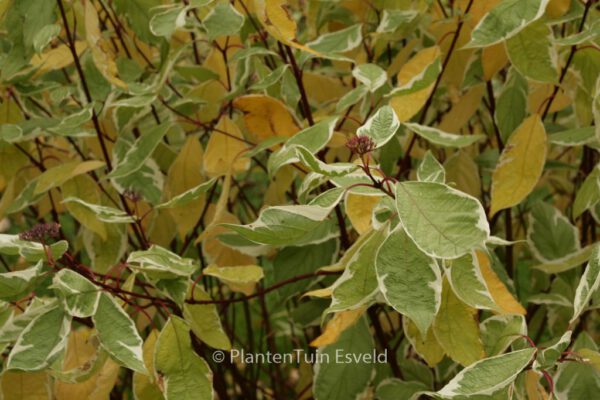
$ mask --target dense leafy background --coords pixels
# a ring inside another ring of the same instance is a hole
[[[596,399],[600,389],[599,319],[600,256],[596,228],[600,220],[600,90],[599,13],[595,0],[347,0],[333,1],[231,0],[0,0],[0,263],[0,345],[4,352],[0,388],[4,399],[168,399],[253,398],[340,400],[360,398],[562,399]],[[251,353],[287,353],[295,349],[326,354],[388,352],[387,364],[288,363],[284,365],[214,361],[214,353],[235,348]]]

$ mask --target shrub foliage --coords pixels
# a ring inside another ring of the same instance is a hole
[[[336,1],[228,0],[0,0],[0,263],[0,346],[4,352],[0,389],[4,399],[304,399],[406,399],[429,398],[486,399],[593,399],[600,389],[599,318],[600,255],[595,226],[600,222],[600,88],[599,20],[596,0],[344,0]],[[385,355],[382,362],[364,359],[341,363],[305,355]],[[257,361],[239,356],[242,351],[249,355],[292,354],[294,359]]]

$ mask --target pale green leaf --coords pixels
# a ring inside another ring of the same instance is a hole
[[[394,137],[394,135],[400,126],[400,123],[393,109],[389,106],[383,106],[370,118],[368,119],[366,123],[357,130],[356,134],[359,136],[368,136],[375,144],[375,148],[378,148],[384,145]]]
[[[443,184],[428,182],[399,182],[396,187],[396,203],[398,214],[408,234],[422,251],[433,257],[452,258],[458,257],[485,243],[489,236],[490,230],[483,208],[477,199],[473,197]]]
[[[378,250],[375,261],[377,277],[380,289],[387,302],[396,310],[402,314],[408,316],[417,326],[423,336],[425,336],[439,308],[441,302],[442,280],[441,273],[436,261],[419,250],[401,226],[397,226],[385,239]]]
[[[482,140],[484,136],[479,134],[471,135],[459,135],[445,132],[438,129],[421,125],[414,123],[409,123],[405,122],[404,125],[413,132],[427,140],[435,144],[447,147],[453,147],[458,148],[465,147]]]

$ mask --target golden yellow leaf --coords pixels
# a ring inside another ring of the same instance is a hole
[[[484,79],[487,81],[491,80],[495,74],[503,68],[508,62],[508,57],[505,48],[504,42],[503,42],[484,48],[482,52],[482,65],[484,73]]]
[[[217,237],[221,234],[231,231],[219,225],[214,225],[202,241],[203,252],[209,263],[221,266],[248,265],[256,264],[256,258],[242,253],[223,244]],[[219,223],[224,223],[239,224],[240,222],[236,216],[225,211],[221,215]],[[215,207],[210,205],[207,214],[207,220],[212,221],[211,215],[215,215]]]
[[[84,9],[86,37],[87,44],[91,50],[92,58],[95,65],[107,81],[121,88],[126,88],[127,84],[117,77],[118,71],[114,56],[106,39],[104,39],[100,30],[98,15],[97,11],[91,0],[86,0]]]
[[[394,110],[400,122],[404,122],[409,121],[412,117],[418,113],[425,103],[433,90],[434,83],[425,88],[409,94],[405,95],[392,97],[390,100],[390,105]]]
[[[57,400],[86,399],[95,400],[107,399],[117,379],[119,367],[115,362],[108,358],[98,372],[91,376],[88,380],[78,383],[69,383],[56,381],[54,387],[54,394]],[[97,347],[94,343],[93,329],[83,327],[75,331],[72,331],[68,340],[67,350],[63,366],[63,370],[65,371],[77,368],[92,360],[96,356]]]
[[[490,260],[487,254],[483,251],[477,249],[476,254],[482,276],[494,301],[502,310],[505,314],[516,314],[525,315],[527,310],[520,304],[508,290],[502,281],[498,277],[490,265]]]
[[[333,291],[332,287],[329,287],[325,288],[312,290],[303,294],[302,297],[309,297],[326,298],[330,298],[332,295],[332,291]]]
[[[480,336],[479,326],[476,320],[477,316],[477,310],[465,304],[455,295],[450,286],[447,278],[444,278],[442,292],[442,300],[440,308],[433,323],[433,330],[435,337],[448,356],[465,367],[483,358],[485,354],[482,342]]]
[[[246,171],[250,166],[250,159],[242,157],[243,153],[250,148],[245,141],[241,132],[237,125],[227,116],[222,116],[211,135],[207,145],[203,160],[204,170],[207,175],[211,177],[219,176],[231,173],[237,173]]]
[[[338,339],[342,332],[351,326],[364,314],[366,307],[363,306],[355,309],[336,313],[332,319],[327,322],[326,326],[321,335],[314,339],[310,344],[313,347],[320,347],[335,343]]]
[[[551,18],[557,18],[563,15],[570,9],[572,0],[550,0],[546,8],[546,14]]]
[[[542,113],[547,105],[547,104],[554,91],[554,85],[548,83],[530,82],[529,86],[528,103],[528,111],[531,113]],[[556,94],[549,110],[550,113],[552,113],[560,111],[571,105],[573,100],[562,88]]]
[[[39,76],[49,71],[64,68],[72,64],[73,60],[72,54],[69,48],[66,43],[46,51],[40,55],[36,54],[31,58],[31,65],[38,68],[34,76],[35,77]],[[75,44],[76,53],[79,55],[87,48],[87,44],[82,41],[77,41]]]
[[[133,372],[133,391],[137,399],[144,400],[162,400],[164,397],[154,378],[154,375],[150,375],[142,374],[138,372]],[[147,337],[143,346],[143,355],[144,363],[149,372],[154,370],[154,354],[157,338],[158,340],[158,331],[154,328]]]
[[[244,113],[244,119],[246,127],[252,135],[252,139],[258,142],[271,137],[276,136],[289,137],[299,131],[298,125],[290,112],[280,100],[264,95],[246,95],[236,99],[233,104]]]
[[[1,398],[4,400],[47,400],[51,398],[50,387],[51,387],[49,378],[46,372],[31,372],[9,371],[2,372],[1,383]]]
[[[460,132],[461,128],[463,128],[475,113],[481,104],[481,100],[485,91],[484,85],[480,84],[472,87],[455,102],[449,112],[443,116],[438,128],[443,131],[448,132]]]
[[[166,192],[170,199],[200,184],[204,181],[201,171],[203,163],[203,150],[198,138],[189,136],[171,165],[168,172],[166,183]],[[175,223],[180,238],[184,238],[192,230],[203,211],[205,200],[203,195],[201,198],[185,206],[181,207],[170,208],[169,211]],[[213,133],[213,135],[221,135],[218,133]]]
[[[540,373],[533,370],[527,370],[525,377],[525,387],[527,395],[527,400],[548,400],[548,395],[543,386],[539,382],[541,375]]]
[[[372,214],[375,207],[381,200],[381,196],[370,196],[348,193],[345,202],[345,211],[354,229],[361,235],[371,229],[372,225]]]
[[[315,73],[305,72],[303,75],[303,83],[309,99],[318,103],[324,103],[339,99],[347,93],[351,88],[351,86],[346,86],[337,78]],[[328,90],[322,90],[325,86]]]
[[[404,316],[403,319],[403,326],[405,334],[409,341],[416,351],[426,362],[432,368],[440,362],[441,362],[445,354],[443,349],[438,342],[434,335],[432,326],[429,329],[425,338],[423,337],[416,325],[408,318]]]
[[[395,96],[390,99],[390,105],[394,110],[401,123],[409,120],[422,108],[433,89],[434,83],[432,83],[427,87],[405,95]],[[420,51],[405,64],[400,70],[397,75],[398,86],[402,86],[407,84],[421,73],[440,56],[440,48],[436,46],[432,46]]]
[[[525,119],[522,123],[509,138],[501,155],[492,176],[490,216],[494,215],[497,211],[514,206],[519,203],[533,190],[541,175],[546,157],[546,133],[539,115],[535,114]]]

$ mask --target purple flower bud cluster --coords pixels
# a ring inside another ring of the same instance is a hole
[[[26,231],[19,234],[19,238],[22,240],[40,242],[45,242],[47,239],[59,237],[60,224],[55,222],[46,223],[38,224],[29,230]]]
[[[346,146],[351,152],[360,156],[370,153],[375,149],[375,143],[370,137],[366,136],[355,136],[347,141]]]

